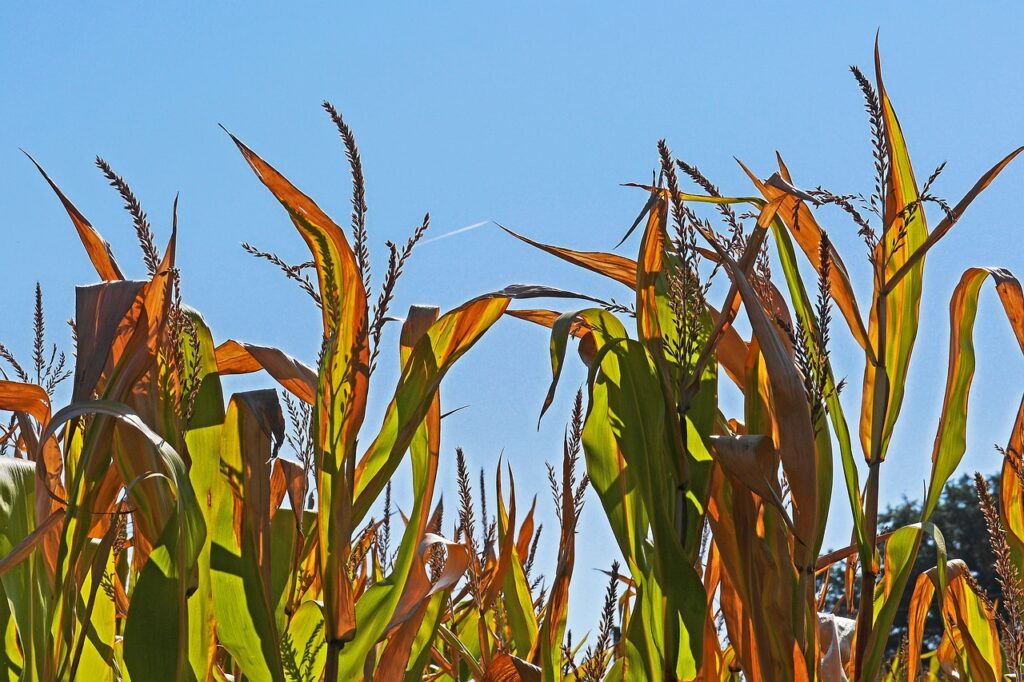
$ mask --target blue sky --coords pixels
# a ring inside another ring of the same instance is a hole
[[[232,338],[273,345],[312,362],[317,349],[319,316],[303,294],[240,250],[242,240],[302,261],[304,247],[281,209],[256,181],[217,124],[222,122],[346,225],[350,187],[342,147],[318,103],[332,100],[356,131],[365,164],[376,283],[385,267],[384,240],[403,240],[429,209],[435,235],[494,219],[539,239],[585,249],[611,249],[645,198],[618,183],[648,178],[657,160],[654,142],[664,136],[676,154],[699,166],[729,194],[751,191],[733,156],[766,177],[779,149],[799,184],[848,192],[871,191],[872,174],[866,118],[848,64],[869,68],[875,29],[880,29],[886,80],[921,178],[943,160],[950,162],[935,190],[955,201],[995,160],[1024,140],[1024,97],[1018,81],[1024,57],[1019,28],[1024,10],[1011,3],[906,3],[715,3],[644,10],[621,3],[420,3],[414,6],[286,8],[282,4],[223,2],[175,8],[5,4],[0,10],[4,105],[0,111],[0,218],[4,249],[0,280],[0,339],[27,358],[33,285],[43,283],[51,329],[65,344],[75,285],[96,279],[61,207],[17,148],[29,149],[108,239],[129,275],[144,275],[128,217],[91,162],[99,153],[128,179],[146,207],[161,241],[167,239],[172,198],[181,192],[179,257],[187,300],[204,312],[218,340]],[[547,334],[540,329],[512,319],[501,322],[455,369],[443,389],[444,406],[471,406],[446,422],[441,477],[450,492],[456,444],[491,475],[501,451],[515,470],[521,499],[536,492],[548,532],[541,566],[553,573],[556,532],[542,462],[560,458],[560,442],[573,391],[585,374],[571,364],[555,404],[538,432],[535,421],[548,380]],[[910,373],[907,403],[882,474],[882,501],[920,496],[928,470],[945,377],[949,296],[962,270],[973,265],[999,265],[1024,274],[1016,208],[1024,167],[1008,169],[928,258],[920,339]],[[397,315],[414,302],[448,307],[513,282],[545,283],[628,300],[627,291],[535,252],[488,225],[418,248],[395,302]],[[1024,364],[992,292],[983,299],[977,336],[979,358],[963,472],[997,467],[992,444],[1005,441],[1018,403]],[[571,625],[582,631],[597,622],[599,575],[616,551],[595,496],[583,517]],[[823,219],[865,299],[869,282],[865,253],[852,225],[833,213]],[[852,384],[843,401],[855,422],[863,362],[840,321],[834,330],[836,370]],[[368,425],[379,417],[396,377],[394,353],[377,372]],[[838,481],[827,545],[841,546],[850,536]],[[735,415],[736,399],[725,391],[723,403]],[[270,384],[243,379],[233,389]],[[407,508],[407,489],[396,497]]]

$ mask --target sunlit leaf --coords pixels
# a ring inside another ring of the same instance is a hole
[[[966,434],[969,395],[976,365],[973,335],[981,286],[991,276],[1020,347],[1024,353],[1024,293],[1018,280],[1006,270],[991,268],[970,268],[964,273],[953,294],[950,303],[950,343],[947,379],[940,420],[932,457],[932,471],[928,492],[922,512],[922,519],[927,520],[937,505],[944,486],[960,462],[966,450]]]
[[[33,163],[56,194],[67,212],[86,250],[94,267],[101,278],[107,282],[125,279],[115,260],[109,244],[101,236],[89,222],[64,194],[32,156],[25,152],[29,160]]]
[[[323,453],[318,471],[317,486],[319,514],[318,534],[328,640],[333,648],[350,639],[355,631],[354,601],[347,572],[348,549],[355,523],[351,509],[354,497],[352,471],[355,459],[356,440],[365,412],[369,368],[368,321],[366,295],[356,258],[342,230],[306,195],[235,137],[230,136],[257,176],[282,204],[313,256],[321,296],[324,337],[326,341],[318,384],[315,415],[317,447]]]
[[[270,461],[276,443],[283,438],[284,422],[275,390],[263,390],[236,394],[230,401],[224,423],[218,479],[213,489],[214,502],[210,567],[218,640],[246,675],[256,679],[283,680],[284,674],[280,657],[280,636],[274,616],[274,602],[271,597]]]
[[[309,404],[314,404],[316,396],[317,377],[315,371],[299,361],[277,349],[229,340],[216,347],[216,361],[217,371],[223,375],[245,374],[265,370],[286,389],[301,400]]]
[[[893,428],[902,406],[908,367],[918,330],[924,259],[917,261],[897,285],[886,292],[881,291],[883,283],[907,263],[910,255],[924,243],[928,236],[924,208],[917,203],[920,198],[905,139],[882,80],[879,54],[876,41],[875,60],[878,94],[881,106],[889,158],[882,233],[872,256],[875,273],[875,284],[868,325],[868,341],[875,361],[866,363],[863,387],[860,433],[864,453],[869,463],[884,460]]]
[[[393,398],[387,409],[380,431],[360,460],[355,471],[353,522],[357,524],[362,521],[372,503],[384,489],[387,481],[398,465],[416,430],[428,411],[442,378],[451,367],[500,318],[510,300],[502,295],[475,299],[442,316],[417,343],[404,367]]]

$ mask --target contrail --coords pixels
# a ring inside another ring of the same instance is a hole
[[[486,220],[465,226],[446,233],[441,234],[425,240],[421,241],[420,244],[423,245],[438,241],[462,233],[477,229],[490,223],[490,220]]]

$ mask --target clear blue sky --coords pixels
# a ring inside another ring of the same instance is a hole
[[[304,247],[280,207],[254,178],[217,124],[224,123],[346,225],[350,190],[342,147],[318,103],[326,97],[338,106],[357,133],[366,168],[376,283],[385,267],[383,241],[403,239],[429,209],[435,235],[492,218],[542,240],[588,249],[611,249],[645,198],[618,183],[649,178],[660,136],[731,194],[751,191],[733,156],[768,176],[778,148],[800,185],[869,192],[872,180],[867,125],[849,63],[869,68],[875,30],[880,28],[887,82],[921,177],[943,160],[950,162],[936,190],[954,201],[1000,156],[1023,141],[1021,6],[1009,3],[762,3],[703,3],[664,9],[629,7],[622,3],[514,3],[515,9],[471,3],[422,3],[372,11],[330,2],[331,9],[285,9],[282,4],[225,2],[172,9],[143,6],[4,4],[0,11],[3,107],[0,111],[0,218],[3,248],[0,337],[24,357],[29,356],[32,286],[42,281],[52,331],[68,342],[63,320],[73,315],[73,285],[96,279],[62,208],[17,148],[31,151],[110,242],[129,275],[144,275],[128,217],[91,162],[98,153],[131,181],[163,242],[168,236],[171,200],[181,192],[179,257],[187,300],[205,313],[218,340],[232,338],[273,345],[312,362],[318,347],[318,314],[300,292],[238,248],[246,240],[299,261]],[[584,381],[583,370],[571,364],[556,402],[538,433],[535,420],[548,379],[547,334],[511,318],[499,324],[450,375],[443,392],[444,407],[471,406],[445,422],[442,479],[451,490],[455,445],[463,445],[473,465],[492,471],[502,449],[515,470],[522,503],[536,491],[548,533],[541,565],[550,576],[554,568],[555,526],[542,463],[560,458],[560,440],[574,385]],[[922,329],[910,375],[906,408],[881,476],[883,500],[920,496],[927,475],[946,371],[949,296],[963,268],[996,264],[1024,274],[1018,206],[1024,167],[1010,167],[928,259]],[[487,226],[418,249],[393,308],[399,315],[412,302],[446,307],[513,282],[545,283],[628,299],[627,291],[561,264]],[[995,469],[993,442],[1005,442],[1020,396],[1024,365],[994,296],[987,292],[979,316],[979,358],[964,471]],[[582,520],[572,625],[580,632],[597,621],[599,575],[616,551],[595,497]],[[863,365],[841,322],[834,331],[837,372],[849,378],[848,415],[855,421]],[[866,298],[868,277],[863,248],[850,224],[833,215],[825,222]],[[369,425],[378,417],[395,381],[394,356],[385,358],[373,392]],[[850,534],[837,476],[837,498],[826,544],[844,545]],[[399,503],[408,508],[407,490],[397,490]],[[240,381],[235,389],[270,383]]]

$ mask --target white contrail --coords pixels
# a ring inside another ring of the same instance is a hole
[[[455,235],[477,229],[490,223],[490,220],[485,220],[453,230],[449,232],[438,235],[420,242],[421,245],[423,245],[438,241]]]

